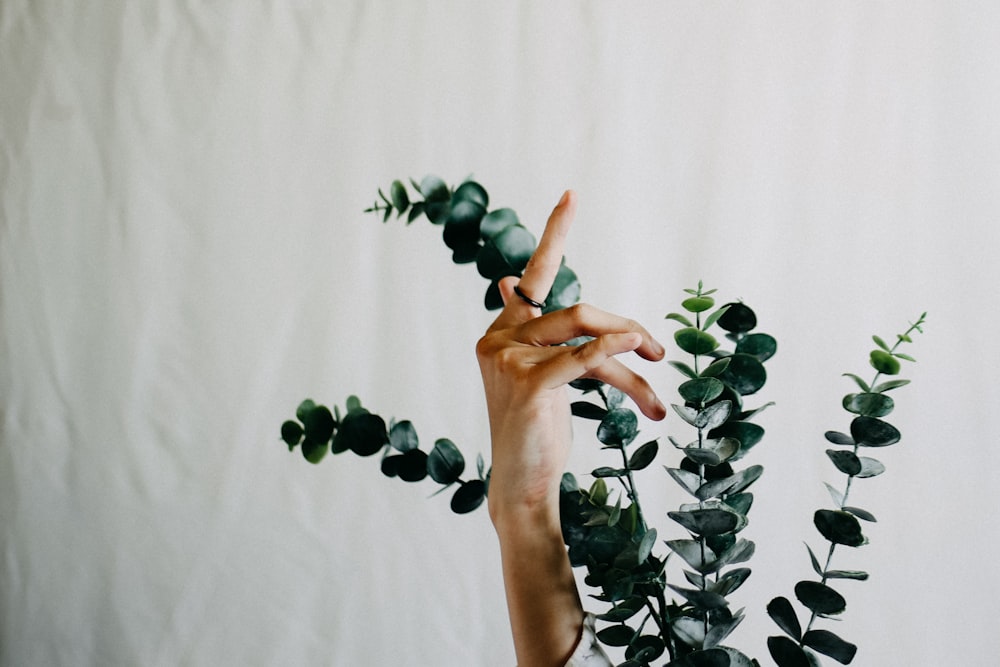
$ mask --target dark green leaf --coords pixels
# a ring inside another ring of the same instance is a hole
[[[820,564],[818,559],[813,551],[807,543],[806,546],[810,559],[813,568],[817,575],[821,577],[826,576]]]
[[[751,574],[751,569],[744,567],[742,568],[735,568],[728,571],[719,578],[712,586],[710,590],[723,596],[728,596],[742,585]]]
[[[753,493],[738,493],[727,496],[724,500],[724,503],[739,513],[745,515],[748,513],[753,502]],[[762,468],[761,466],[756,466]]]
[[[563,263],[558,270],[550,291],[545,300],[546,306],[542,312],[547,313],[566,308],[573,305],[580,300],[581,288],[578,278],[574,271]]]
[[[629,619],[641,610],[645,608],[645,598],[638,596],[624,600],[605,613],[596,616],[598,619],[610,622],[619,623]]]
[[[838,510],[826,510],[822,509],[816,511],[814,515],[814,524],[821,534],[829,541],[838,544],[855,547],[861,546],[867,543],[867,538],[863,535],[860,524],[855,516],[849,512]]]
[[[485,294],[484,301],[484,305],[487,310],[498,310],[504,306],[497,282],[498,279],[491,282]],[[514,275],[512,272],[507,275]]]
[[[767,639],[768,650],[778,667],[810,667],[810,663],[805,652],[798,644],[787,637],[783,636],[772,636]]]
[[[337,453],[350,450],[361,456],[369,456],[378,452],[390,442],[384,421],[380,416],[365,412],[362,408],[351,412],[344,418],[333,440],[333,451]]]
[[[684,448],[685,455],[695,463],[712,466],[716,466],[726,461],[739,451],[739,442],[731,438],[721,438],[719,439],[704,439],[700,446],[690,446]]]
[[[860,571],[834,570],[830,570],[825,573],[826,578],[837,579],[845,579],[863,581],[867,580],[869,576],[868,572]]]
[[[724,386],[721,381],[713,377],[701,377],[685,382],[679,386],[678,390],[680,394],[685,401],[696,405],[704,405],[716,398],[722,393]]]
[[[383,458],[380,465],[381,471],[385,476],[392,478],[397,476],[398,474],[400,460],[404,457],[401,455],[391,455]]]
[[[419,440],[415,429],[409,420],[404,420],[393,425],[389,432],[389,442],[392,447],[398,451],[404,452],[418,448],[419,444]]]
[[[700,377],[706,378],[711,377],[716,377],[724,372],[728,367],[731,359],[727,356],[715,360],[700,373]]]
[[[450,192],[445,182],[437,176],[431,175],[427,175],[421,181],[418,188],[418,192],[428,201],[447,201],[451,197]]]
[[[739,441],[740,445],[739,452],[730,459],[736,461],[741,458],[754,446],[759,443],[765,432],[763,428],[757,424],[745,421],[727,421],[718,427],[710,431],[709,436],[714,438],[723,437],[733,438]]]
[[[627,475],[628,470],[624,468],[615,468],[606,466],[602,466],[595,469],[590,473],[597,478],[622,477]]]
[[[288,446],[290,450],[300,443],[304,432],[299,422],[288,420],[281,425],[281,438]]]
[[[747,523],[746,517],[730,510],[718,508],[711,508],[688,511],[680,511],[668,512],[668,516],[694,534],[702,536],[718,535],[726,533],[736,532],[742,529]]]
[[[842,639],[832,632],[825,630],[811,630],[802,637],[803,644],[816,651],[832,658],[845,665],[851,663],[857,651],[857,646]]]
[[[480,224],[480,233],[483,240],[488,240],[492,238],[508,226],[521,224],[515,212],[509,208],[502,208],[490,212],[483,218]]]
[[[681,595],[693,605],[697,608],[703,610],[711,610],[723,608],[729,604],[724,597],[715,593],[694,589],[688,589],[672,585],[668,585],[668,587]]]
[[[408,214],[407,219],[407,224],[411,223],[424,213],[424,205],[421,201],[413,204]]]
[[[705,425],[703,424],[700,426],[697,425],[699,415],[701,411],[685,406],[680,406],[672,403],[671,406],[684,421],[693,426],[701,428]]]
[[[670,468],[665,468],[670,475],[680,486],[691,494],[696,496],[698,490],[702,483],[700,477],[696,474],[682,469]]]
[[[737,334],[747,332],[755,328],[757,323],[756,316],[752,309],[741,303],[733,303],[727,304],[728,309],[718,321],[720,327],[729,332]]]
[[[731,401],[724,400],[715,403],[698,412],[693,424],[697,428],[711,430],[719,427],[732,415],[733,405]]]
[[[409,207],[409,198],[405,187],[401,181],[397,180],[392,182],[390,189],[392,203],[396,210],[400,213],[404,212]]]
[[[719,378],[740,394],[744,396],[752,394],[759,390],[766,382],[766,371],[762,363],[755,357],[748,354],[738,353],[732,355],[729,367]]]
[[[433,448],[428,456],[427,467],[428,472],[432,479],[440,484],[448,485],[457,481],[464,470],[465,464],[464,458],[454,443],[447,439],[442,438],[436,441]]]
[[[627,646],[635,635],[635,630],[623,624],[619,625],[613,625],[596,632],[597,639],[602,643],[608,646]]]
[[[854,440],[859,446],[872,447],[883,447],[897,443],[901,436],[898,430],[889,423],[872,417],[858,416],[852,421],[850,430]]]
[[[485,189],[478,183],[474,181],[465,181],[455,191],[452,196],[453,201],[466,201],[474,203],[484,209],[488,207],[488,195]]]
[[[841,450],[826,449],[826,453],[839,471],[851,476],[857,475],[861,471],[862,467],[858,458],[853,452]]]
[[[586,401],[578,401],[571,403],[571,411],[573,415],[582,418],[597,420],[603,420],[608,413],[608,409]]]
[[[474,479],[461,484],[452,497],[450,504],[452,511],[458,514],[463,514],[473,511],[481,505],[486,496],[486,485],[482,480]]]
[[[633,452],[629,459],[628,468],[632,470],[640,470],[646,468],[655,458],[658,452],[658,442],[654,440],[645,443]]]
[[[457,251],[469,248],[473,249],[472,254],[474,259],[479,248],[479,224],[485,213],[485,209],[472,201],[460,201],[453,204],[444,222],[443,240],[450,249]]]
[[[663,641],[659,636],[653,635],[643,635],[636,638],[628,647],[625,654],[626,658],[637,660],[637,664],[646,664],[660,657],[665,652],[665,645]]]
[[[608,491],[606,483],[603,478],[598,477],[588,490],[588,495],[592,504],[599,506],[604,506],[608,497]]]
[[[679,313],[670,313],[665,316],[665,319],[668,319],[676,321],[682,324],[687,327],[694,327],[694,323],[690,321],[691,320],[684,315]]]
[[[681,539],[679,540],[670,540],[665,542],[666,546],[683,559],[692,568],[703,574],[707,574],[715,571],[719,568],[713,567],[717,559],[716,554],[709,548],[703,549],[699,541],[688,539]]]
[[[536,248],[536,241],[531,232],[521,225],[512,225],[507,227],[490,240],[486,247],[493,246],[499,251],[506,263],[518,272],[522,271]]]
[[[296,413],[297,419],[302,423],[305,419],[306,415],[314,409],[316,405],[312,399],[304,399],[297,408]]]
[[[835,431],[827,431],[824,435],[827,440],[834,444],[849,446],[853,446],[855,443],[851,437],[841,432]]]
[[[655,528],[649,528],[640,540],[637,551],[637,558],[639,563],[644,563],[650,556],[657,537],[657,532]]]
[[[633,440],[638,432],[638,423],[636,414],[631,410],[624,408],[616,408],[608,412],[597,429],[597,439],[604,444],[611,446],[627,444]]]
[[[802,604],[815,613],[827,615],[840,614],[846,607],[846,600],[836,591],[824,584],[812,581],[800,581],[794,588],[796,597]]]
[[[697,649],[702,647],[706,631],[704,621],[696,618],[685,616],[674,619],[671,628],[675,636],[682,642],[689,647]],[[681,662],[678,664],[690,666],[691,662]],[[670,667],[674,667],[674,663],[670,663]]]
[[[314,407],[305,414],[302,420],[304,428],[305,437],[310,440],[317,443],[326,443],[332,437],[335,425],[333,416],[327,407],[319,405]]]
[[[329,449],[327,441],[318,442],[306,438],[301,445],[301,451],[308,462],[316,464],[320,462],[325,456]]]
[[[847,411],[857,414],[872,417],[881,417],[891,413],[894,407],[894,401],[890,396],[879,393],[861,393],[857,394],[850,394],[844,397],[843,406]]]
[[[680,662],[680,667],[733,667],[728,653],[722,648],[716,647],[708,649],[694,652],[682,658]],[[670,667],[674,667],[674,662],[670,662]]]
[[[865,521],[872,522],[877,522],[877,520],[873,514],[863,509],[856,507],[845,506],[842,509]]]
[[[427,454],[419,449],[411,449],[398,456],[399,460],[396,471],[400,479],[407,482],[417,482],[423,480],[427,475]]]
[[[366,412],[359,398],[354,395],[350,395],[346,400],[345,404],[347,410],[349,414],[353,412]]]
[[[775,597],[767,606],[767,613],[781,629],[797,642],[801,639],[801,627],[793,606],[787,598],[783,597]]]
[[[735,352],[749,355],[755,357],[758,361],[763,362],[769,359],[776,353],[777,347],[777,342],[772,336],[762,333],[753,333],[745,336],[738,342],[735,348]]]

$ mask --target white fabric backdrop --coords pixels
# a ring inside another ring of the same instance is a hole
[[[890,337],[922,310],[931,311],[895,415],[904,443],[881,454],[890,472],[859,487],[855,501],[879,515],[868,547],[842,556],[837,565],[871,570],[870,582],[843,584],[849,607],[836,631],[862,646],[856,665],[991,665],[999,647],[996,502],[997,330],[1000,74],[997,5],[932,2],[828,3],[112,2],[1,1],[0,6],[0,382],[0,662],[5,665],[513,665],[495,543],[485,510],[455,518],[430,482],[413,487],[380,477],[377,461],[343,455],[313,467],[278,442],[277,428],[304,396],[340,406],[351,392],[380,414],[413,419],[425,443],[447,435],[471,455],[489,452],[485,415],[472,348],[491,317],[479,305],[485,285],[472,267],[455,267],[430,224],[382,224],[360,212],[390,180],[434,172],[454,183],[473,172],[491,192],[493,206],[513,206],[535,233],[565,187],[577,189],[582,206],[567,255],[590,302],[640,319],[666,341],[675,327],[661,319],[699,278],[754,307],[781,345],[764,396],[779,404],[760,417],[769,434],[752,456],[767,467],[746,534],[758,543],[754,577],[734,598],[751,615],[732,641],[768,663],[764,639],[775,631],[762,606],[810,574],[802,539],[812,539],[811,510],[827,503],[823,430],[847,428],[839,397],[851,388],[840,372],[863,372],[872,332]],[[665,512],[683,500],[658,465],[642,476],[644,501],[671,531]],[[572,465],[578,475],[607,461],[582,431]],[[679,377],[666,365],[640,367],[668,399]],[[643,431],[661,437],[681,429],[670,419]]]

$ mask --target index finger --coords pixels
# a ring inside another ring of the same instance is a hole
[[[544,301],[550,290],[563,260],[565,242],[576,211],[576,194],[572,191],[567,189],[550,216],[537,248],[527,264],[519,283],[521,289],[525,294],[538,301]]]

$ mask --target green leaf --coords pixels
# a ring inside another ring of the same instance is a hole
[[[746,526],[747,522],[746,517],[731,510],[715,508],[678,511],[668,512],[669,517],[694,534],[702,536],[709,536],[737,532]]]
[[[288,446],[291,451],[301,440],[304,432],[299,422],[288,420],[281,425],[281,438]]]
[[[753,310],[744,304],[736,302],[728,304],[728,310],[718,319],[719,326],[730,333],[738,334],[747,332],[755,328],[757,323],[756,316]]]
[[[859,446],[870,447],[882,447],[889,446],[898,442],[901,436],[898,430],[889,423],[872,417],[858,416],[852,421],[850,430],[854,440]]]
[[[480,223],[480,230],[481,238],[486,241],[494,237],[510,225],[519,225],[520,222],[515,212],[509,208],[502,208],[487,213]]]
[[[471,254],[472,259],[476,259],[478,254],[480,233],[479,228],[480,222],[486,213],[485,208],[471,201],[460,201],[453,204],[444,222],[443,240],[448,247],[457,252]]]
[[[855,443],[854,439],[847,435],[841,432],[831,430],[824,433],[824,437],[830,442],[838,445],[853,446]]]
[[[603,420],[608,413],[607,409],[598,405],[585,401],[579,401],[571,403],[571,413],[575,416],[582,418],[594,420]]]
[[[710,590],[724,596],[728,596],[742,585],[751,574],[750,568],[743,567],[731,569],[721,576],[717,581],[713,583]],[[710,645],[713,645],[710,641]]]
[[[719,378],[740,394],[744,396],[752,394],[759,390],[766,382],[766,371],[762,363],[755,357],[748,354],[736,353],[731,356],[730,364],[726,370]]]
[[[398,458],[399,461],[396,466],[396,471],[399,478],[406,482],[417,482],[423,480],[427,475],[427,463],[428,457],[426,453],[418,449],[406,450],[403,454],[390,458]]]
[[[717,428],[727,421],[732,413],[733,405],[729,400],[724,400],[715,403],[698,412],[693,424],[696,428],[710,430]]]
[[[719,396],[724,391],[724,386],[721,381],[713,377],[700,377],[685,382],[679,386],[678,390],[681,396],[686,402],[698,405],[703,405],[708,403]]]
[[[779,667],[811,667],[810,662],[804,650],[794,641],[784,636],[772,636],[767,638],[767,646],[772,658]]]
[[[710,364],[700,373],[700,377],[705,378],[712,377],[716,377],[724,372],[728,367],[731,359],[728,357],[723,357],[714,361]]]
[[[417,191],[424,197],[425,201],[448,201],[451,196],[448,186],[443,180],[436,176],[432,175],[427,175],[422,179]]]
[[[820,564],[818,559],[813,551],[807,543],[806,546],[810,559],[813,568],[817,575],[821,577],[826,576]]]
[[[777,352],[777,342],[772,336],[762,333],[753,333],[747,335],[740,339],[735,348],[735,353],[746,354],[752,356],[762,363],[770,358]]]
[[[666,546],[679,556],[691,567],[702,574],[708,574],[717,571],[716,563],[717,555],[709,548],[703,549],[700,542],[692,539],[680,539],[665,541]]]
[[[389,432],[389,444],[398,451],[404,452],[418,448],[419,444],[419,440],[415,429],[409,420],[404,420],[393,425]]]
[[[825,573],[826,578],[837,579],[843,579],[863,581],[867,580],[869,576],[868,572],[860,571],[834,570],[830,570]]]
[[[306,416],[317,406],[312,399],[305,399],[298,405],[296,412],[296,417],[300,422],[304,422]]]
[[[874,477],[881,474],[885,471],[885,466],[879,461],[873,458],[865,457],[858,457],[862,467],[860,472],[856,476],[860,478],[867,478]]]
[[[848,511],[819,509],[814,514],[814,524],[819,532],[829,541],[833,543],[854,547],[862,546],[869,541],[863,534],[857,518]]]
[[[875,334],[872,338],[876,345],[883,350],[887,352],[891,351],[890,347],[885,343],[883,339],[876,335]]]
[[[714,311],[713,313],[708,316],[702,326],[702,330],[707,330],[719,320],[727,311],[729,307],[727,306],[722,306]]]
[[[679,313],[668,313],[664,318],[676,321],[682,324],[687,327],[694,327],[694,323],[690,321],[691,320],[684,315]]]
[[[343,420],[333,440],[332,448],[335,453],[343,452],[349,449],[360,456],[370,456],[380,451],[386,445],[390,443],[384,420],[380,416],[369,413],[362,408],[349,413]]]
[[[862,469],[861,463],[858,458],[853,452],[841,450],[826,449],[826,453],[838,470],[850,476],[856,476]]]
[[[843,493],[838,490],[828,483],[824,482],[824,484],[828,491],[835,504],[838,508],[842,506],[844,502],[844,497]]]
[[[689,446],[684,448],[685,455],[695,463],[712,466],[716,466],[730,459],[739,449],[739,441],[731,438],[709,438],[702,441],[700,445]]]
[[[633,629],[623,624],[619,625],[613,625],[596,632],[597,639],[602,643],[608,646],[627,646],[632,640],[636,633]]]
[[[689,589],[667,584],[668,587],[681,595],[698,609],[705,610],[711,610],[720,609],[729,605],[724,597],[715,593],[694,589]]]
[[[676,361],[668,361],[669,366],[670,365],[679,371],[684,375],[690,378],[697,378],[700,376],[696,372],[687,365],[682,362]]]
[[[845,506],[841,509],[857,517],[862,520],[870,522],[878,522],[875,516],[866,510],[857,507]]]
[[[883,350],[873,350],[870,354],[870,365],[880,373],[888,375],[895,375],[899,373],[900,369],[899,361],[891,354]]]
[[[335,424],[333,416],[328,408],[320,405],[315,407],[304,415],[303,422],[305,438],[316,443],[325,443],[329,441],[333,434]]]
[[[428,456],[427,467],[428,472],[432,479],[442,485],[449,485],[457,481],[463,472],[465,465],[464,458],[454,443],[447,439],[437,439],[433,448]]]
[[[909,355],[897,352],[892,355],[898,359],[902,359],[911,362],[915,363],[916,359]]]
[[[843,376],[849,377],[855,381],[855,382],[863,392],[867,392],[872,391],[867,382],[857,375],[850,373],[844,373]]]
[[[875,393],[881,393],[910,384],[910,380],[902,379],[897,379],[895,380],[891,380],[881,383],[874,387],[871,391]]]
[[[695,495],[701,500],[706,500],[724,494],[737,494],[750,486],[762,475],[764,468],[760,465],[754,465],[727,477],[707,482],[698,489]],[[726,498],[727,504],[730,499]]]
[[[718,343],[712,335],[693,327],[685,327],[675,332],[674,337],[676,344],[684,351],[693,355],[704,355],[714,350],[718,347]]]
[[[625,468],[615,468],[606,466],[602,466],[594,469],[591,473],[595,478],[624,477],[629,471]]]
[[[842,639],[832,632],[825,630],[810,630],[803,635],[802,640],[803,644],[816,651],[832,658],[845,665],[851,663],[857,651],[857,646]]]
[[[581,286],[575,272],[563,263],[558,270],[550,291],[546,298],[543,313],[547,313],[566,308],[575,304],[579,301],[581,293]]]
[[[596,619],[615,623],[619,623],[627,620],[632,617],[641,610],[645,608],[645,598],[637,596],[622,601],[603,614],[596,615]]]
[[[696,474],[682,469],[674,468],[665,468],[668,473],[680,486],[691,494],[697,497],[697,492],[702,483],[700,477]]]
[[[591,503],[597,506],[604,506],[607,501],[608,495],[608,491],[606,483],[603,478],[597,478],[588,490],[588,494]]]
[[[797,642],[801,639],[801,627],[793,606],[787,598],[783,597],[776,597],[771,600],[766,609],[768,614],[781,629],[793,639]]]
[[[390,189],[392,203],[395,208],[400,214],[408,208],[409,204],[409,198],[405,187],[401,181],[397,180],[392,182]]]
[[[474,181],[465,181],[456,189],[452,196],[452,201],[466,201],[471,202],[485,209],[488,207],[489,198],[487,193],[483,186]]]
[[[461,514],[471,512],[480,506],[486,497],[486,485],[481,479],[475,479],[462,483],[453,495],[450,504],[451,509],[454,513]]]
[[[597,430],[597,437],[599,441],[608,446],[620,446],[630,443],[638,433],[638,422],[636,414],[627,408],[616,408],[609,411],[602,421]]]
[[[894,408],[894,402],[891,397],[880,393],[860,393],[858,394],[849,394],[843,398],[843,407],[848,411],[853,413],[870,417],[881,417],[891,413]]]
[[[754,446],[759,443],[763,436],[765,431],[763,427],[753,423],[745,421],[727,421],[718,427],[710,431],[709,436],[714,438],[721,437],[727,437],[737,439],[740,443],[739,452],[730,459],[733,461],[740,459]]]
[[[692,648],[700,648],[703,644],[705,636],[705,625],[703,620],[685,616],[674,619],[671,628],[676,637],[686,645]],[[694,664],[689,661],[686,663],[680,663],[685,667],[690,667]]]
[[[507,227],[488,240],[478,254],[477,259],[477,269],[481,276],[494,281],[509,275],[520,275],[535,249],[535,238],[525,227],[515,224]]]
[[[846,601],[837,591],[822,583],[811,581],[800,581],[794,588],[797,599],[806,607],[817,614],[832,615],[842,613],[846,607]]]
[[[713,307],[715,303],[714,299],[710,297],[698,296],[685,299],[681,304],[684,309],[692,313],[701,313]]]
[[[361,402],[359,398],[354,395],[349,395],[346,400],[346,407],[348,414],[353,413],[351,412],[365,411]]]
[[[621,517],[621,495],[619,494],[615,505],[612,509],[608,516],[607,525],[612,527],[618,524]]]
[[[314,464],[319,463],[325,456],[329,449],[327,441],[318,442],[306,438],[302,443],[301,450],[307,461]]]
[[[625,656],[631,661],[635,661],[635,665],[647,665],[652,661],[660,657],[665,652],[665,645],[663,641],[659,636],[653,635],[642,635],[633,640],[626,650]]]
[[[649,466],[655,458],[658,452],[658,443],[655,439],[643,444],[631,454],[628,463],[628,468],[634,471],[641,470]]]

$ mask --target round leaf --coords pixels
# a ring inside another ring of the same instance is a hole
[[[698,509],[690,511],[680,511],[668,512],[668,516],[694,534],[702,536],[718,535],[735,532],[745,527],[747,521],[745,517],[729,510],[709,508],[711,509]]]
[[[816,651],[832,658],[845,665],[853,661],[857,651],[857,646],[842,639],[831,631],[818,629],[807,632],[802,638],[803,644]]]
[[[328,408],[324,406],[315,406],[304,415],[303,419],[304,433],[306,438],[317,443],[325,443],[330,440],[334,430],[335,425],[333,416]]]
[[[883,447],[897,443],[900,439],[901,435],[895,427],[884,421],[872,417],[858,416],[852,421],[850,429],[853,439],[859,446],[872,447]]]
[[[359,410],[350,413],[344,418],[334,438],[333,451],[340,452],[350,450],[361,456],[370,456],[380,451],[389,441],[384,420],[380,416]]]
[[[428,457],[426,453],[418,449],[411,449],[398,456],[400,460],[397,466],[397,474],[400,479],[407,482],[417,482],[423,480],[427,475],[427,463]]]
[[[472,201],[460,201],[453,204],[444,223],[443,240],[450,249],[455,250],[470,248],[478,248],[480,234],[479,227],[480,221],[486,213],[485,208]]]
[[[855,547],[861,546],[867,543],[867,538],[863,535],[860,524],[855,516],[848,512],[837,510],[830,510],[822,509],[816,511],[814,515],[814,524],[821,534],[829,541],[838,544]]]
[[[475,479],[464,483],[458,488],[452,497],[450,505],[452,511],[458,514],[462,514],[470,512],[478,508],[486,497],[486,484],[481,480]]]
[[[730,333],[738,334],[747,332],[755,328],[757,323],[756,316],[753,310],[744,304],[736,302],[728,304],[728,308],[718,321],[719,326]]]
[[[696,296],[685,299],[681,304],[684,309],[692,313],[699,313],[708,310],[714,306],[715,302],[713,298],[708,296]]]
[[[899,373],[900,369],[900,363],[893,355],[886,351],[881,349],[871,350],[870,357],[870,365],[880,373],[888,375],[895,375]]]
[[[638,422],[636,414],[631,410],[624,408],[617,408],[608,412],[597,429],[597,439],[605,445],[614,446],[619,446],[630,443],[638,433]]]
[[[485,209],[488,205],[488,195],[483,186],[474,181],[466,181],[457,188],[452,196],[453,203],[457,201],[467,201],[475,204]]]
[[[678,390],[680,394],[685,401],[697,405],[704,405],[716,398],[724,391],[724,384],[719,380],[713,377],[701,377],[684,382],[679,386]]]
[[[319,442],[311,440],[307,438],[302,442],[301,450],[307,461],[314,464],[319,463],[325,456],[329,449],[327,441]]]
[[[531,232],[521,225],[512,225],[507,227],[490,240],[486,247],[493,245],[508,265],[518,272],[522,271],[536,248],[536,241]]]
[[[793,639],[797,642],[801,637],[801,627],[793,606],[787,598],[783,597],[775,597],[767,606],[767,613],[774,620],[777,625]]]
[[[464,470],[465,464],[464,458],[454,443],[447,439],[442,438],[436,441],[433,448],[428,456],[427,465],[427,470],[432,479],[440,484],[448,485],[457,481]]]
[[[415,429],[409,419],[395,423],[389,431],[389,442],[392,447],[400,452],[404,452],[415,449],[419,446],[419,440]]]
[[[288,420],[281,425],[281,439],[288,445],[290,449],[297,445],[301,440],[304,432],[299,422]]]
[[[853,476],[857,475],[862,469],[861,463],[857,456],[852,452],[848,451],[828,449],[826,453],[838,470],[848,475]]]
[[[767,334],[759,333],[745,335],[737,344],[735,350],[737,353],[748,354],[763,362],[770,358],[776,353],[777,343],[773,337]]]
[[[752,394],[759,390],[766,383],[766,371],[763,365],[756,357],[742,353],[737,353],[731,356],[729,367],[720,375],[720,379],[725,382],[737,392],[744,396]]]
[[[822,583],[811,581],[800,581],[794,588],[795,594],[799,601],[810,610],[819,614],[833,615],[841,613],[846,607],[846,601],[837,591]]]
[[[658,452],[658,442],[654,440],[645,443],[633,452],[628,461],[628,469],[635,471],[646,468],[655,458]]]
[[[843,407],[848,411],[857,414],[870,417],[881,417],[890,414],[894,407],[894,400],[889,396],[884,394],[863,392],[864,393],[849,394],[843,398]]]
[[[487,213],[480,223],[480,231],[481,237],[484,241],[492,238],[508,226],[521,224],[515,212],[509,208],[502,208]]]
[[[405,187],[401,181],[396,180],[392,182],[390,189],[390,193],[393,205],[396,210],[400,212],[405,211],[409,205],[409,198]]]
[[[714,337],[710,334],[693,327],[685,327],[675,332],[674,337],[676,344],[684,351],[693,355],[704,355],[714,350],[718,347],[718,343]]]
[[[566,308],[575,304],[580,300],[581,286],[575,272],[563,263],[559,268],[550,291],[545,300],[545,307],[542,311],[546,313]]]
[[[798,644],[787,637],[783,636],[772,636],[767,638],[767,646],[772,658],[779,667],[811,667],[810,662],[805,652]]]

